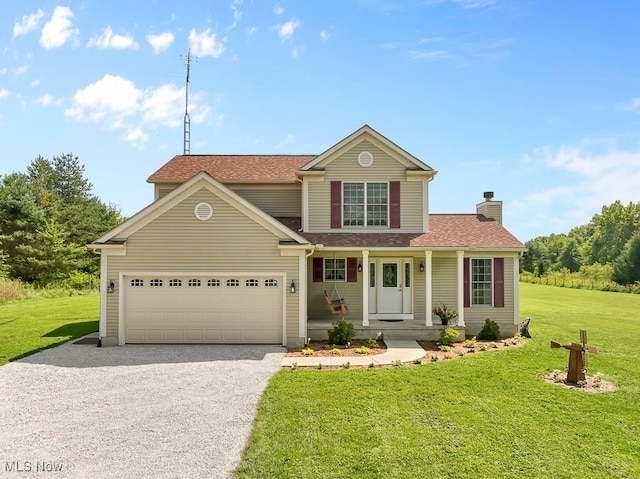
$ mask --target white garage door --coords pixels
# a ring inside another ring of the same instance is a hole
[[[283,277],[278,275],[270,276],[247,275],[247,273],[200,276],[167,275],[123,276],[126,343],[256,343],[283,344]]]

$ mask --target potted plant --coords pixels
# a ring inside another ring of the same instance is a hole
[[[441,319],[442,325],[446,325],[450,324],[451,320],[458,317],[458,312],[451,307],[445,303],[440,303],[433,308],[433,314],[435,314]]]

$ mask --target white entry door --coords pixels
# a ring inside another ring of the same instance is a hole
[[[379,264],[379,269],[377,289],[377,312],[380,314],[402,314],[403,310],[403,302],[402,267],[401,269],[402,262],[398,260],[381,260]]]

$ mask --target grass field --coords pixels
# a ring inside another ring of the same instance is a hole
[[[0,365],[44,349],[87,334],[98,330],[99,304],[99,295],[94,293],[89,295],[48,299],[43,298],[37,299],[22,300],[0,304]]]
[[[640,348],[640,295],[635,295],[521,284],[521,316],[530,316],[532,339],[522,347],[475,355],[441,363],[383,369],[283,371],[274,376],[260,402],[254,428],[241,463],[236,472],[238,478],[350,478],[354,477],[415,478],[433,477],[442,478],[495,477],[508,478],[631,478],[640,477]],[[579,329],[587,329],[590,344],[598,346],[600,353],[590,357],[589,375],[598,372],[618,387],[616,392],[597,394],[567,389],[540,380],[544,373],[567,366],[568,351],[549,348],[551,339],[564,343],[579,340]]]

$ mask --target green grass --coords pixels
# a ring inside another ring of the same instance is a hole
[[[401,368],[316,371],[312,370],[281,371],[273,377],[259,404],[257,418],[241,463],[236,472],[238,478],[341,478],[364,477],[406,478],[438,477],[443,478],[493,477],[510,478],[613,478],[640,477],[640,342],[640,296],[527,284],[521,284],[521,314],[532,318],[530,328],[533,338],[524,346],[441,362]],[[551,339],[564,343],[579,340],[579,329],[587,329],[589,343],[598,347],[600,354],[590,356],[589,375],[600,371],[606,380],[616,383],[617,392],[593,394],[567,389],[540,380],[543,373],[566,367],[569,351],[549,348]]]
[[[87,334],[98,330],[99,304],[99,294],[49,299],[41,298],[22,300],[0,304],[0,365]]]

